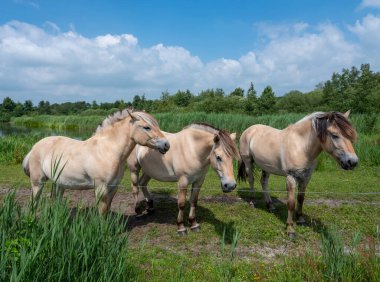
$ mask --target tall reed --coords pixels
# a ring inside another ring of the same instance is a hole
[[[125,233],[122,217],[117,215],[111,215],[105,218],[101,217],[95,209],[81,210],[77,207],[69,208],[67,201],[50,201],[45,198],[40,199],[40,207],[37,212],[32,204],[27,208],[23,208],[15,201],[15,193],[13,192],[4,197],[0,209],[0,281],[128,281],[134,278],[137,273],[128,260],[127,237]]]

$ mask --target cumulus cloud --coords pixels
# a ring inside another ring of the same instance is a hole
[[[360,5],[360,8],[380,8],[380,0],[363,0]]]
[[[380,46],[380,17],[375,16],[370,14],[363,18],[362,21],[356,21],[355,26],[349,26],[350,31],[357,36],[360,42],[361,53],[366,54],[367,59],[372,63],[379,67],[380,63],[380,58],[379,54]]]
[[[259,92],[270,84],[278,96],[292,90],[310,91],[317,84],[331,77],[332,72],[367,62],[376,67],[380,67],[379,55],[374,50],[379,50],[380,38],[378,32],[380,25],[380,18],[370,14],[344,31],[331,24],[327,23],[312,27],[305,23],[297,23],[289,25],[278,25],[258,24],[256,27],[264,44],[260,47],[238,58],[222,58],[209,62],[204,62],[182,46],[166,46],[160,43],[146,48],[141,47],[137,37],[131,34],[107,34],[89,38],[81,35],[74,30],[62,32],[58,26],[48,21],[43,28],[15,20],[0,26],[0,99],[9,96],[18,101],[30,99],[36,102],[43,100],[58,101],[95,100],[100,101],[122,99],[130,101],[135,94],[144,94],[149,98],[158,98],[161,92],[167,90],[172,93],[178,90],[188,89],[195,93],[208,88],[223,88],[227,93],[237,87],[247,88],[252,80]],[[355,37],[355,41],[348,40],[344,32],[349,32]]]

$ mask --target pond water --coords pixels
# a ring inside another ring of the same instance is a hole
[[[89,138],[93,134],[93,130],[65,130],[45,128],[34,128],[15,126],[8,123],[0,123],[0,137],[14,135],[12,136],[34,134],[39,134],[47,136],[55,136],[60,135],[82,140]]]

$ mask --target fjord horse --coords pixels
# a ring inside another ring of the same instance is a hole
[[[37,199],[47,179],[56,182],[59,188],[59,195],[63,195],[64,189],[95,189],[96,198],[99,202],[99,213],[106,214],[109,210],[111,202],[124,173],[126,160],[136,144],[158,150],[162,154],[166,153],[170,146],[168,141],[160,130],[157,121],[150,115],[144,112],[132,112],[129,108],[108,117],[100,124],[92,137],[83,141],[77,140],[62,136],[51,136],[42,139],[35,144],[25,158],[23,162],[24,171],[30,178],[31,182],[33,199]]]
[[[178,182],[178,206],[179,210],[177,220],[178,230],[178,234],[183,235],[187,233],[184,223],[184,211],[186,199],[187,186],[192,185],[190,200],[191,207],[189,215],[190,229],[193,231],[199,231],[200,227],[196,220],[195,211],[197,204],[199,193],[210,165],[215,170],[219,177],[221,182],[221,188],[223,192],[231,192],[236,186],[233,169],[233,160],[239,158],[239,153],[236,145],[234,141],[236,134],[229,134],[225,131],[204,123],[195,123],[186,127],[181,131],[177,133],[165,133],[166,138],[169,140],[171,147],[170,151],[164,156],[159,154],[155,151],[145,147],[140,146],[136,146],[127,161],[131,174],[132,189],[136,200],[136,213],[141,213],[137,203],[139,187],[141,187],[148,207],[148,212],[153,210],[153,201],[147,189],[147,184],[151,178],[161,181]],[[139,173],[141,169],[143,173],[139,179]]]
[[[263,125],[253,125],[243,132],[240,139],[240,149],[241,161],[239,162],[238,179],[246,180],[247,176],[252,193],[254,181],[252,169],[255,164],[262,169],[261,183],[267,205],[270,211],[274,210],[271,198],[268,191],[268,179],[270,174],[285,176],[288,195],[288,203],[287,234],[291,237],[295,237],[295,231],[293,227],[293,214],[295,207],[295,189],[298,184],[299,190],[297,198],[298,202],[296,213],[297,223],[301,224],[305,223],[302,213],[302,209],[306,187],[316,166],[316,159],[323,150],[331,155],[340,165],[344,170],[351,170],[357,165],[358,159],[352,144],[356,138],[356,132],[348,119],[349,111],[344,114],[337,112],[316,112],[306,117],[282,130]]]

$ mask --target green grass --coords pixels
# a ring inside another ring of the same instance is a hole
[[[6,281],[126,281],[135,278],[136,272],[129,261],[129,254],[127,248],[127,241],[122,222],[122,215],[116,215],[105,218],[100,217],[96,210],[76,210],[70,209],[65,201],[53,201],[41,200],[41,207],[37,211],[32,204],[27,207],[21,207],[15,200],[14,193],[10,192],[3,200],[0,209],[0,280]]]

